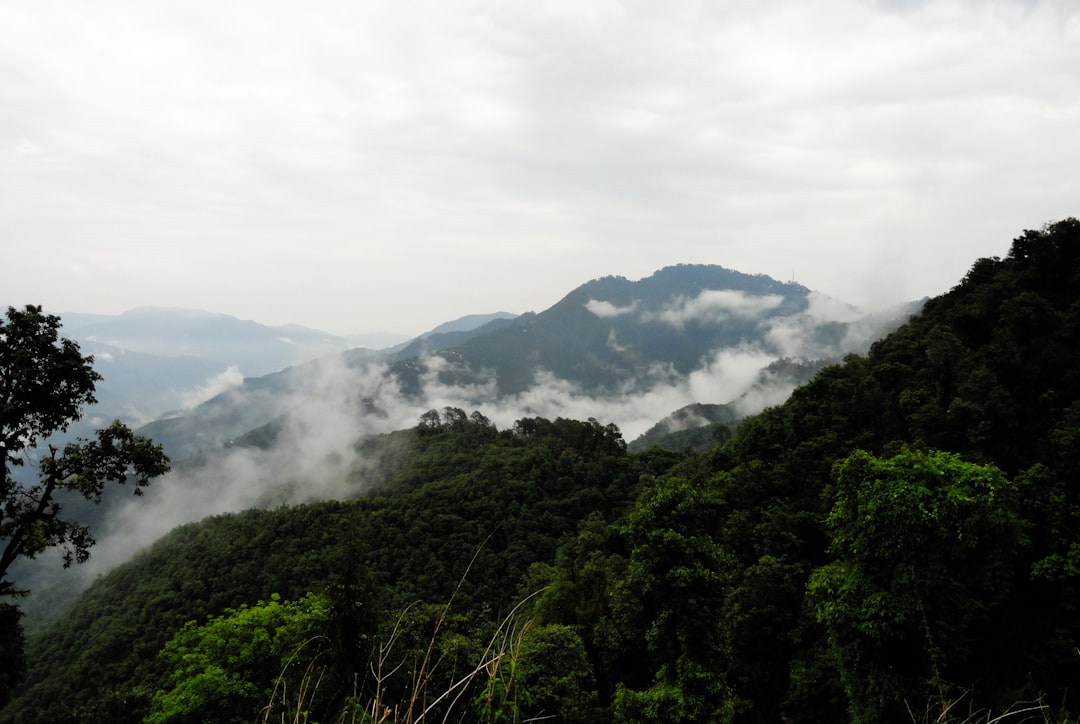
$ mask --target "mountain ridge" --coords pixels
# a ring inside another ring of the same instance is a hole
[[[612,275],[580,284],[546,310],[518,315],[473,315],[467,319],[485,323],[464,331],[442,325],[387,353],[355,349],[322,364],[355,381],[334,383],[355,386],[365,409],[393,417],[389,409],[411,404],[415,412],[397,417],[405,425],[424,409],[448,404],[475,407],[496,402],[526,414],[540,409],[528,397],[544,395],[555,386],[568,405],[597,400],[595,416],[614,399],[648,394],[660,388],[672,400],[671,407],[650,413],[650,424],[686,403],[731,403],[753,383],[753,375],[778,359],[833,359],[862,347],[904,319],[904,310],[875,319],[797,284],[731,270],[717,265],[686,264],[669,266],[635,282]],[[280,371],[257,386],[248,381],[187,414],[156,422],[143,430],[180,456],[227,442],[305,403],[293,393],[319,365],[307,365]],[[773,403],[802,380],[773,375],[768,380],[782,392],[761,397]],[[228,399],[235,405],[234,424],[225,424],[220,412],[228,408]],[[739,403],[743,413],[755,411],[748,397]]]

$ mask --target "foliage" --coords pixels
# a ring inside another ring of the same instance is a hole
[[[903,701],[936,699],[945,702],[972,682],[952,678],[965,668],[970,672],[971,642],[994,634],[1004,622],[993,617],[998,604],[1008,595],[1013,561],[1023,541],[1019,514],[1020,492],[997,468],[968,464],[949,453],[906,451],[885,461],[858,450],[837,467],[835,505],[827,520],[835,561],[816,570],[809,583],[810,599],[818,619],[826,624],[854,721],[873,722],[899,718],[905,710]]]
[[[329,616],[327,599],[312,594],[292,603],[282,602],[280,596],[274,595],[267,601],[226,611],[202,624],[191,620],[167,642],[162,653],[172,664],[171,688],[155,695],[152,709],[146,720],[149,724],[215,722],[250,722],[261,718],[264,706],[291,710],[297,702],[291,698],[303,693],[302,684],[307,663],[317,660],[327,647],[327,639],[318,631]]]
[[[596,714],[596,696],[594,674],[585,652],[584,643],[579,634],[571,627],[558,624],[548,624],[531,629],[522,641],[518,674],[521,688],[527,693],[529,706],[536,717],[552,717],[559,722],[578,722],[591,721]]]
[[[0,708],[7,704],[11,697],[11,693],[25,674],[26,667],[24,635],[19,621],[21,613],[18,607],[5,603],[0,603],[0,661],[4,662],[0,668]]]
[[[1080,548],[1080,497],[1078,460],[1080,380],[1072,350],[1080,348],[1080,222],[1071,219],[1020,236],[1007,260],[979,260],[964,282],[862,356],[823,369],[785,403],[743,422],[733,440],[656,478],[625,518],[605,530],[591,525],[559,555],[552,592],[544,601],[549,618],[578,628],[597,674],[601,703],[614,718],[699,717],[694,701],[706,701],[713,715],[749,722],[901,718],[928,700],[943,706],[965,691],[972,711],[998,710],[1042,695],[1076,715],[1075,683],[1080,677],[1077,552]],[[685,507],[710,515],[656,517],[657,503],[682,488],[684,501],[715,502]],[[713,623],[693,630],[700,651],[690,656],[678,626],[659,626],[669,620]],[[712,587],[707,598],[676,573],[700,571],[686,580]],[[633,532],[649,545],[635,549]],[[717,688],[696,690],[699,680]]]
[[[102,377],[92,369],[93,356],[83,357],[76,342],[59,337],[60,320],[57,316],[44,314],[40,306],[27,305],[23,310],[8,306],[4,319],[0,319],[0,443],[4,453],[3,493],[7,492],[9,479],[8,465],[23,465],[22,451],[31,449],[57,431],[63,431],[73,421],[78,419],[84,406],[95,403],[94,386]]]
[[[632,678],[618,688],[613,706],[617,719],[628,721],[729,721],[733,702],[725,674],[731,662],[719,622],[732,574],[733,556],[715,539],[725,502],[714,486],[671,476],[644,491],[621,529],[630,553],[626,573],[613,592],[618,601],[613,626],[644,634],[644,660],[660,664],[637,686]]]
[[[69,443],[61,451],[53,446],[38,460],[39,483],[25,486],[16,480],[10,468],[23,466],[26,455],[52,434],[63,430],[80,417],[83,406],[94,403],[94,384],[102,378],[92,369],[93,356],[82,356],[76,343],[59,337],[60,318],[42,313],[42,308],[29,305],[21,311],[9,306],[5,321],[0,321],[0,438],[4,459],[0,482],[0,543],[0,595],[19,595],[16,585],[5,579],[12,564],[21,557],[32,558],[49,548],[61,547],[65,566],[86,560],[94,541],[87,526],[60,518],[61,506],[56,495],[62,491],[73,491],[88,501],[99,502],[106,484],[134,478],[136,494],[153,478],[168,471],[168,460],[155,444],[134,434],[118,420],[97,433],[97,440]]]

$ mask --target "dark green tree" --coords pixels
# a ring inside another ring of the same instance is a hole
[[[62,549],[65,566],[86,560],[94,541],[87,526],[60,517],[61,505],[57,496],[62,491],[72,491],[93,502],[99,502],[106,484],[134,481],[136,494],[153,478],[169,470],[168,459],[160,448],[117,421],[97,432],[95,440],[79,440],[61,449],[51,445],[38,462],[39,481],[26,486],[16,481],[11,468],[24,465],[37,445],[80,418],[83,407],[94,403],[94,384],[102,378],[93,369],[93,356],[83,356],[75,342],[59,337],[60,319],[43,313],[40,306],[27,305],[22,311],[10,306],[0,324],[0,444],[4,460],[0,481],[0,595],[22,594],[7,577],[12,564],[20,558],[31,558],[54,546]]]
[[[619,684],[612,704],[616,720],[630,722],[727,722],[733,719],[735,701],[726,677],[730,664],[730,652],[719,623],[732,578],[734,559],[715,539],[726,505],[717,488],[708,481],[693,481],[670,475],[643,492],[621,528],[630,552],[626,576],[613,587],[613,617],[616,627],[643,633],[644,651],[626,651],[627,657],[642,657],[651,673],[646,680],[637,680],[634,671]]]
[[[8,702],[14,689],[20,682],[25,673],[26,668],[24,635],[20,624],[21,612],[18,607],[5,603],[0,603],[0,708],[4,707]]]
[[[907,451],[885,460],[857,450],[837,467],[835,507],[827,520],[836,560],[815,572],[809,584],[810,598],[819,620],[828,627],[830,645],[840,670],[853,722],[900,720],[908,706],[922,707],[927,701],[945,706],[975,682],[957,677],[972,676],[979,666],[972,659],[975,644],[1001,631],[1004,622],[995,620],[994,610],[1009,594],[1012,565],[1023,542],[1019,489],[996,468],[963,462],[955,453]]]

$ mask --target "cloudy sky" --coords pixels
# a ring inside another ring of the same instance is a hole
[[[884,0],[548,1],[188,0],[5,0],[0,12],[0,304],[43,303],[48,311],[118,312],[140,305],[192,306],[268,323],[296,322],[338,333],[393,331],[412,335],[466,313],[542,310],[585,281],[611,273],[638,279],[667,264],[706,263],[788,279],[857,304],[873,306],[942,293],[958,281],[977,257],[1003,254],[1019,232],[1080,212],[1080,4],[1074,0],[1016,1]]]

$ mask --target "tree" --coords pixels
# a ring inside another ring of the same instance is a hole
[[[32,558],[51,547],[61,548],[65,567],[88,559],[94,540],[88,527],[62,518],[58,494],[66,490],[98,503],[107,483],[134,481],[136,495],[153,478],[167,471],[170,463],[161,448],[117,421],[97,432],[94,440],[80,439],[59,449],[51,444],[38,461],[38,482],[29,486],[16,480],[11,469],[25,465],[38,445],[80,419],[83,407],[95,403],[94,389],[101,376],[92,368],[93,356],[83,356],[76,342],[59,336],[60,318],[43,313],[40,306],[27,305],[24,309],[8,308],[4,319],[0,319],[0,445],[4,463],[0,479],[0,597],[24,594],[7,577],[11,565],[20,558]]]
[[[537,719],[554,718],[560,722],[595,721],[597,698],[594,677],[581,636],[570,625],[548,624],[528,631],[522,642],[518,678],[527,695],[529,707]]]
[[[633,672],[617,685],[612,708],[617,721],[630,722],[730,722],[734,717],[735,699],[727,678],[731,663],[729,646],[720,624],[734,574],[735,559],[717,540],[727,504],[716,485],[710,480],[691,480],[672,474],[643,491],[620,527],[630,553],[626,576],[611,589],[613,624],[622,630],[643,632],[644,651],[626,650],[625,658],[640,658],[651,671],[651,680],[640,680],[639,675],[648,671]]]
[[[280,709],[284,721],[285,711],[309,713],[312,706],[318,704],[319,688],[327,661],[328,640],[322,631],[331,615],[329,600],[317,594],[310,594],[295,602],[283,602],[278,594],[273,594],[270,600],[226,611],[202,624],[189,620],[165,646],[160,655],[172,664],[171,689],[158,691],[146,721],[155,724],[214,721],[223,722],[248,722],[258,719],[271,720]]]
[[[827,519],[835,561],[815,571],[809,583],[810,601],[819,621],[825,624],[855,722],[904,719],[905,705],[920,705],[927,700],[945,705],[961,690],[974,688],[976,698],[988,684],[982,656],[975,654],[975,644],[997,636],[1008,624],[994,617],[995,609],[1008,595],[1013,561],[1023,542],[1019,487],[995,467],[972,464],[949,452],[908,450],[885,460],[857,450],[837,466],[835,506]]]

